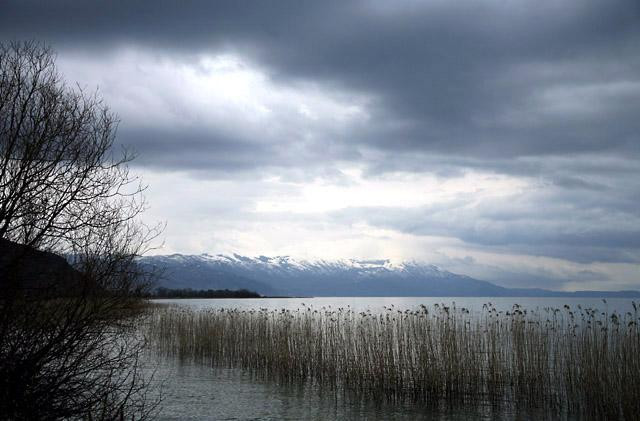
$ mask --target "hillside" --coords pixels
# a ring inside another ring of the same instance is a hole
[[[141,259],[142,263],[161,270],[163,274],[158,286],[170,288],[217,289],[248,289],[264,295],[308,296],[489,296],[493,297],[520,296],[555,296],[640,297],[640,291],[619,291],[613,292],[591,291],[563,292],[538,289],[514,289],[502,287],[489,282],[445,271],[433,265],[410,262],[395,264],[387,260],[361,260],[317,261],[297,260],[287,256],[269,257],[249,257],[238,255],[187,255],[176,254],[164,256],[149,256]]]

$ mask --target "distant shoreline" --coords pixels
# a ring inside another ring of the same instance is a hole
[[[353,298],[417,298],[421,297],[430,298],[578,298],[601,299],[621,299],[640,300],[640,291],[631,290],[629,291],[573,291],[569,292],[555,291],[545,291],[541,293],[504,294],[454,295],[445,294],[405,295],[368,295],[364,294],[360,295],[344,295],[340,294],[334,295],[262,295],[256,292],[247,290],[190,290],[194,292],[187,294],[182,293],[167,295],[157,295],[155,292],[145,297],[162,299],[167,298],[176,299],[183,298],[187,299],[200,298],[277,298],[281,299],[324,298],[348,297]],[[214,292],[211,294],[206,294],[210,291]]]
[[[298,296],[263,296],[253,297],[255,296],[247,297],[232,297],[226,296],[214,297],[186,296],[188,297],[178,296],[166,296],[160,297],[151,295],[146,298],[154,300],[167,299],[179,299],[177,300],[186,299],[306,299],[319,298],[317,297],[312,297],[304,296],[306,297]]]
[[[306,296],[266,296],[250,290],[244,289],[238,289],[234,290],[228,289],[202,289],[180,288],[171,288],[159,287],[145,297],[149,299],[258,299],[269,298],[290,299],[313,298]]]
[[[259,293],[245,289],[229,290],[231,289],[197,289],[185,288],[175,289],[162,287],[158,287],[146,297],[148,298],[155,299],[183,299],[206,298],[237,299],[240,298],[265,298],[259,294]]]

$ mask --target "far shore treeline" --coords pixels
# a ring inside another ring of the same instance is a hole
[[[174,289],[159,287],[154,290],[149,296],[149,298],[264,298],[256,292],[245,289],[233,290],[226,289],[220,290],[206,289],[208,290],[195,290],[190,288],[180,289]]]

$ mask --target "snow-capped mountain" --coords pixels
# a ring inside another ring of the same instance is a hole
[[[158,285],[170,288],[214,289],[248,289],[264,295],[295,296],[480,296],[489,297],[522,296],[640,297],[640,291],[590,291],[562,292],[531,288],[527,289],[506,288],[484,281],[446,271],[432,265],[415,262],[394,263],[388,260],[360,260],[346,259],[334,261],[320,260],[315,261],[299,260],[287,256],[267,257],[247,257],[236,254],[230,255],[188,255],[175,254],[162,256],[149,256],[139,259],[142,264],[159,270],[162,275]]]
[[[188,255],[174,254],[173,255],[143,257],[143,264],[159,268],[164,273],[159,285],[172,288],[217,289],[232,289],[245,288],[269,295],[308,296],[414,296],[433,295],[437,296],[468,295],[504,295],[504,289],[490,283],[445,271],[435,266],[415,262],[393,263],[388,260],[358,260],[348,259],[333,261],[322,260],[312,261],[294,259],[288,256],[266,257],[249,257],[238,255]]]

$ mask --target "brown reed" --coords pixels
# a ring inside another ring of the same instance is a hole
[[[310,383],[329,390],[348,392],[350,396],[378,401],[410,401],[421,404],[464,403],[493,403],[548,410],[558,414],[576,414],[611,419],[637,419],[640,413],[640,315],[634,302],[635,311],[624,314],[604,312],[589,308],[546,308],[540,311],[528,311],[517,304],[505,313],[487,303],[479,314],[454,306],[438,305],[403,311],[390,307],[380,314],[369,311],[356,312],[350,308],[314,308],[308,305],[296,310],[246,310],[230,309],[197,311],[179,307],[156,308],[149,317],[148,334],[157,351],[165,355],[199,361],[214,366],[237,367],[283,382]]]

